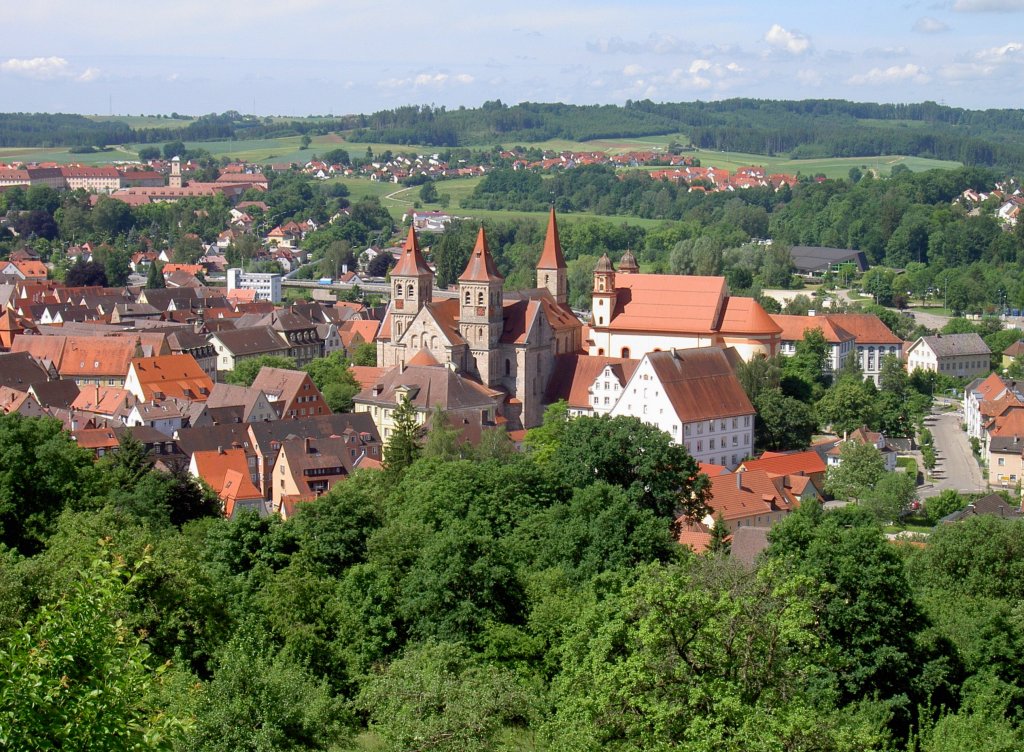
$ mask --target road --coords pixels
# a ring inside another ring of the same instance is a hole
[[[969,441],[965,432],[961,430],[962,413],[954,412],[931,413],[925,420],[933,435],[937,459],[931,486],[926,485],[921,488],[921,495],[926,497],[937,495],[943,490],[952,489],[962,493],[970,493],[987,490],[987,484],[983,478],[981,470],[972,453]]]

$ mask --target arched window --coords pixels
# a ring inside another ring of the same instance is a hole
[[[397,283],[395,289],[395,297],[399,298],[403,297],[403,288],[401,283]]]
[[[603,325],[603,317],[598,317],[598,324],[599,326]]]
[[[414,285],[410,284],[408,286],[407,297],[411,299],[415,297],[415,290]]]
[[[549,283],[549,275],[545,274],[544,277],[544,284],[546,287]]]
[[[481,305],[480,306],[484,305],[485,300],[484,293],[485,292],[480,291],[479,293],[478,291],[477,305]]]
[[[623,347],[621,351],[621,357],[624,358],[629,358],[630,356],[630,352],[629,348],[625,347]]]
[[[413,350],[419,350],[419,335],[413,335],[411,342],[411,346]]]
[[[465,305],[470,305],[471,303],[471,295],[469,290],[468,289],[465,293]]]
[[[604,349],[603,348],[599,348],[597,353],[599,356],[603,356],[605,353]]]

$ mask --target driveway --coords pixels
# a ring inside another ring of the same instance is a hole
[[[925,424],[932,431],[936,453],[936,464],[931,485],[927,484],[920,489],[921,495],[925,497],[938,495],[942,490],[953,489],[962,493],[970,493],[987,490],[987,482],[983,479],[981,470],[973,455],[967,435],[960,427],[963,416],[958,410],[953,412],[933,413],[926,417]]]

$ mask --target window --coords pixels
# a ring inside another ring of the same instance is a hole
[[[414,286],[411,284],[409,284],[407,290],[407,297],[411,299],[415,297]]]
[[[715,439],[710,439],[709,442],[709,447],[708,445],[709,450],[714,450],[716,447],[715,443]]]
[[[399,298],[403,297],[403,290],[402,286],[400,283],[396,284],[395,293],[396,297]]]
[[[628,347],[624,347],[621,351],[621,357],[624,358],[629,358],[630,356],[630,350]]]
[[[480,306],[484,305],[485,301],[485,299],[484,292],[480,291],[479,290],[477,297],[477,305]]]
[[[684,427],[684,432],[685,436],[690,436],[691,434],[691,425],[687,423]]]
[[[468,289],[465,293],[465,305],[470,305],[471,303],[471,295]]]
[[[738,446],[738,436],[733,434],[732,439],[732,446]]]
[[[1004,466],[1005,464],[1005,458],[999,456],[997,464],[1000,466]]]

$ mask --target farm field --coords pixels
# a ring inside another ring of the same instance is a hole
[[[113,115],[86,115],[88,119],[98,122],[122,122],[134,129],[143,128],[167,128],[184,127],[193,122],[194,118],[178,118],[149,116]]]

